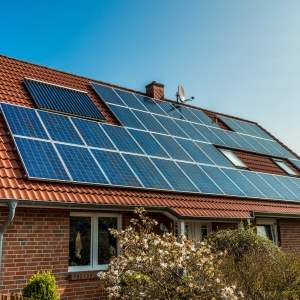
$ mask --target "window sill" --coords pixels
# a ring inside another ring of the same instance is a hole
[[[95,270],[93,271],[89,271],[73,272],[69,272],[68,275],[69,281],[89,280],[95,280],[100,279],[97,276],[98,272],[102,271],[104,270]]]

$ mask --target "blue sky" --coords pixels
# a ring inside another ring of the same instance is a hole
[[[0,53],[9,56],[141,91],[145,91],[145,85],[155,80],[165,85],[165,96],[174,100],[178,84],[183,84],[187,96],[191,95],[195,96],[194,105],[255,121],[259,123],[300,155],[299,131],[300,127],[300,1],[222,0],[209,1],[205,0],[117,0],[55,1],[6,1],[1,3],[0,20]]]

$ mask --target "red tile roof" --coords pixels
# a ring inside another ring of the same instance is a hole
[[[26,179],[24,169],[15,148],[12,139],[9,135],[4,119],[0,116],[0,202],[9,199],[19,199],[21,204],[34,204],[38,205],[45,204],[53,205],[82,204],[106,205],[124,209],[123,207],[141,205],[148,207],[167,207],[176,214],[187,217],[224,218],[249,218],[252,211],[263,213],[300,215],[300,205],[296,203],[227,197],[209,196],[168,192],[159,192],[120,188],[99,187],[86,185],[36,181]],[[24,77],[27,77],[86,91],[104,115],[108,123],[120,125],[117,121],[102,101],[95,93],[90,85],[90,81],[101,82],[21,61],[0,55],[0,101],[28,107],[36,107],[25,87],[23,81]],[[213,120],[218,113],[204,110]],[[259,158],[255,164],[264,163]]]

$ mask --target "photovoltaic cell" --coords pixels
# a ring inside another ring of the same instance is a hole
[[[222,189],[225,194],[230,195],[245,196],[245,195],[228,177],[219,169],[220,168],[201,165],[201,167],[208,176]]]
[[[222,168],[224,169],[220,169],[240,188],[247,196],[251,197],[264,198],[266,197],[255,187],[237,170],[232,169],[228,169]]]
[[[110,103],[119,105],[126,106],[126,105],[115,92],[113,88],[98,84],[94,83],[91,83],[91,85],[97,93],[106,103]]]
[[[271,153],[260,144],[251,136],[247,135],[242,135],[243,139],[244,139],[256,149],[256,153],[257,152],[265,154],[269,154]]]
[[[153,137],[149,132],[136,130],[130,129],[128,129],[129,132],[137,142],[147,155],[162,157],[169,158],[169,156],[156,140]]]
[[[193,124],[194,127],[204,136],[206,140],[213,144],[222,145],[226,145],[223,141],[216,136],[208,127],[196,124]]]
[[[73,179],[73,181],[85,183],[89,183],[108,184],[107,180],[98,166],[87,148],[80,147],[61,144],[56,144],[56,147],[59,152]]]
[[[267,139],[272,140],[273,140],[269,135],[255,124],[249,123],[247,121],[247,125],[252,128],[252,130],[256,132],[258,135],[256,136],[260,136]]]
[[[127,131],[124,127],[114,126],[106,124],[103,124],[102,127],[103,129],[108,135],[112,141],[118,149],[118,150],[128,152],[144,154],[142,150]]]
[[[248,134],[252,136],[259,136],[251,127],[247,125],[247,123],[242,121],[236,120],[234,121]]]
[[[217,127],[220,127],[214,122],[202,111],[197,109],[189,108],[190,111],[195,114],[198,119],[200,119],[200,121],[206,125],[212,126],[215,127],[219,128]]]
[[[71,89],[54,85],[49,83],[46,83],[29,79],[24,79],[25,83],[34,100],[39,108],[43,108],[86,117],[103,120],[105,119],[104,117],[93,101],[89,98],[88,94],[84,92]]]
[[[227,131],[227,134],[233,139],[245,150],[257,152],[257,150],[244,139],[242,134],[241,134],[234,132]]]
[[[191,157],[185,152],[181,146],[177,143],[173,137],[169,136],[161,135],[157,134],[153,134],[153,135],[155,138],[161,145],[172,158],[175,159],[187,161],[193,161]]]
[[[239,148],[237,149],[243,148],[240,145],[227,134],[227,131],[220,129],[215,128],[213,127],[208,128],[220,139],[226,144],[226,146],[234,148]]]
[[[35,110],[19,106],[5,104],[1,102],[2,111],[9,126],[9,129],[12,134],[38,138],[45,139],[49,139],[37,115]]]
[[[230,167],[234,167],[225,156],[218,151],[213,145],[204,143],[196,142],[197,146],[213,161],[216,165],[221,166]]]
[[[63,115],[46,112],[42,111],[38,111],[38,113],[42,120],[48,132],[53,140],[62,142],[75,144],[84,145],[84,144],[74,127],[70,121],[69,117]]]
[[[174,119],[174,120],[179,127],[192,139],[202,141],[207,141],[207,139],[190,123],[185,121],[179,120]],[[197,125],[196,123],[195,125]],[[199,126],[201,126],[200,124]]]
[[[247,132],[236,123],[234,119],[229,118],[221,116],[218,116],[218,118],[222,120],[226,125],[236,132],[247,133]]]
[[[271,175],[272,174],[259,173],[259,176],[262,178],[270,185],[286,200],[298,200],[298,198],[293,194],[284,186],[279,182],[281,181],[276,180],[275,176]]]
[[[189,122],[194,122],[198,123],[203,124],[202,121],[199,120],[190,110],[190,109],[184,106],[177,104],[173,104],[173,105],[177,111],[178,110],[180,114],[184,116],[186,120],[191,121]]]
[[[99,123],[82,119],[76,118],[71,118],[72,121],[83,138],[88,146],[107,149],[111,149],[115,150],[116,149],[109,139],[108,138],[102,129],[102,127]]]
[[[56,180],[70,181],[71,179],[68,175],[63,166],[52,144],[52,143],[43,141],[24,138],[14,137],[15,142],[25,167],[27,174],[29,178],[34,178]]]
[[[186,174],[190,178],[191,178],[194,183],[198,188],[201,192],[205,193],[218,194],[224,194],[208,176],[200,169],[198,165],[189,163],[181,162],[176,162],[179,166]]]
[[[300,160],[294,160],[290,159],[289,161],[300,170]]]
[[[164,110],[166,114],[173,118],[182,119],[184,120],[185,119],[180,113],[172,104],[164,101],[157,101],[158,105]]]
[[[272,141],[264,140],[266,139],[257,138],[253,138],[269,151],[272,155],[277,156],[283,156],[283,155],[279,150],[272,146],[273,142]]]
[[[153,113],[166,116],[166,114],[160,107],[154,99],[144,96],[136,94],[134,94],[148,110],[152,113]]]
[[[300,198],[300,188],[297,184],[292,181],[290,177],[286,176],[279,176],[275,175],[275,178],[280,181],[281,185],[282,184],[294,194],[299,201]]]
[[[180,144],[182,148],[184,148],[189,155],[193,158],[195,162],[207,164],[214,164],[208,157],[193,141],[184,139],[177,138],[176,141]]]
[[[156,115],[154,116],[162,125],[171,135],[176,136],[188,138],[188,137],[180,127],[176,124],[172,118]]]
[[[166,181],[148,157],[142,156],[133,155],[127,154],[123,154],[124,157],[134,171],[137,176],[143,184],[145,187],[149,188],[169,190],[173,190],[172,188]]]
[[[270,144],[283,154],[285,157],[293,159],[297,159],[296,157],[283,147],[278,143],[276,142],[270,142]]]
[[[132,186],[138,187],[142,187],[142,186],[121,155],[120,153],[114,152],[99,150],[92,149],[91,151],[108,178],[113,185]]]
[[[174,161],[153,158],[151,159],[172,186],[173,186],[174,190],[183,191],[199,192],[198,191],[198,190],[192,183],[189,179],[175,163]]]
[[[135,115],[132,112],[129,108],[127,108],[115,105],[109,104],[108,106],[117,118],[122,124],[123,125],[128,127],[140,129],[144,129],[145,131],[145,128]]]
[[[115,91],[121,98],[126,104],[129,107],[145,111],[147,111],[147,110],[140,102],[132,93],[126,92],[121,90],[115,89]]]

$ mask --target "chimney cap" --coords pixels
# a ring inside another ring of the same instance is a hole
[[[159,83],[156,81],[152,81],[152,82],[144,87],[146,88],[153,85],[154,85],[162,87],[164,87],[164,85]]]

